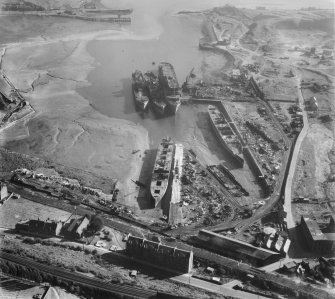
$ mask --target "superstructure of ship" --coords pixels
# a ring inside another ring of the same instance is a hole
[[[234,131],[231,127],[229,123],[221,112],[213,105],[208,105],[208,112],[210,117],[210,121],[213,129],[220,143],[231,156],[235,163],[239,164],[239,167],[243,167],[244,163],[242,152],[242,145],[239,139],[236,135]]]
[[[151,106],[155,112],[161,116],[165,114],[167,106],[167,104],[165,100],[164,99],[164,95],[159,83],[158,76],[153,72],[147,72],[143,75],[147,83],[149,98]]]
[[[136,71],[132,73],[132,86],[133,94],[136,105],[140,110],[144,111],[147,107],[149,102],[148,93],[145,80],[143,74],[138,70],[136,70]]]
[[[167,138],[163,138],[158,148],[157,154],[151,180],[150,189],[151,195],[154,200],[155,207],[160,203],[166,193],[169,183],[171,172],[173,159],[174,149],[174,145],[170,137],[165,137]]]
[[[170,111],[174,114],[176,113],[179,108],[181,104],[181,90],[173,67],[170,63],[164,62],[163,62],[159,64],[158,73],[159,80],[164,92],[164,96],[168,107]]]

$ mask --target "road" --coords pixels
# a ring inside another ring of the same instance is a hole
[[[180,275],[173,278],[171,280],[179,282],[200,288],[209,291],[228,296],[235,298],[244,299],[246,298],[251,299],[268,299],[268,297],[266,297],[238,290],[235,290],[231,288],[224,285],[219,285],[215,284],[199,279],[192,277],[188,274],[183,274],[185,275]]]
[[[81,274],[68,271],[59,268],[38,263],[30,259],[18,257],[7,253],[2,253],[0,258],[18,264],[35,268],[41,271],[58,277],[65,280],[96,288],[115,294],[129,296],[134,296],[137,298],[157,298],[157,292],[149,290],[147,290],[132,286],[121,285],[115,284],[114,285],[104,282],[100,279],[91,278]]]
[[[295,244],[297,230],[296,229],[296,224],[292,214],[292,188],[295,171],[300,150],[302,143],[308,132],[309,126],[307,113],[305,109],[302,109],[303,115],[303,127],[297,139],[291,161],[289,172],[287,178],[285,189],[285,193],[284,210],[287,214],[286,219],[288,232],[292,241],[291,245],[291,249],[288,254],[291,256],[295,254],[294,246],[299,244]],[[305,106],[304,105],[304,101],[302,92],[300,84],[300,79],[299,81],[298,87],[299,91],[299,102],[301,107]]]

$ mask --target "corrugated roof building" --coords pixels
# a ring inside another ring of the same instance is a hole
[[[256,266],[264,266],[268,264],[272,263],[280,259],[281,255],[280,254],[263,248],[257,247],[245,242],[225,236],[205,230],[201,230],[198,236],[199,240],[204,241],[200,244],[205,248],[207,248],[225,256],[246,262],[250,263]]]
[[[191,251],[184,250],[174,247],[163,245],[163,244],[147,240],[146,239],[130,235],[129,236],[127,242],[126,251],[128,255],[137,259],[145,262],[150,264],[155,267],[160,267],[171,270],[171,271],[181,273],[188,273],[192,270],[193,266],[193,252]]]

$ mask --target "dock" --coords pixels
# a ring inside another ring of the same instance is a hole
[[[175,225],[182,222],[182,207],[180,206],[181,194],[181,180],[183,165],[183,154],[184,152],[182,144],[175,144],[174,167],[173,171],[172,190],[169,211],[169,217],[168,221],[170,225]]]

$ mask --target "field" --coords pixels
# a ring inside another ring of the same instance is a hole
[[[35,219],[39,218],[45,220],[49,218],[63,221],[67,220],[71,215],[71,213],[58,209],[37,203],[28,200],[23,198],[18,199],[12,199],[5,201],[4,205],[0,206],[0,215],[1,213],[0,222],[0,227],[5,228],[14,228],[16,223],[21,220]]]

